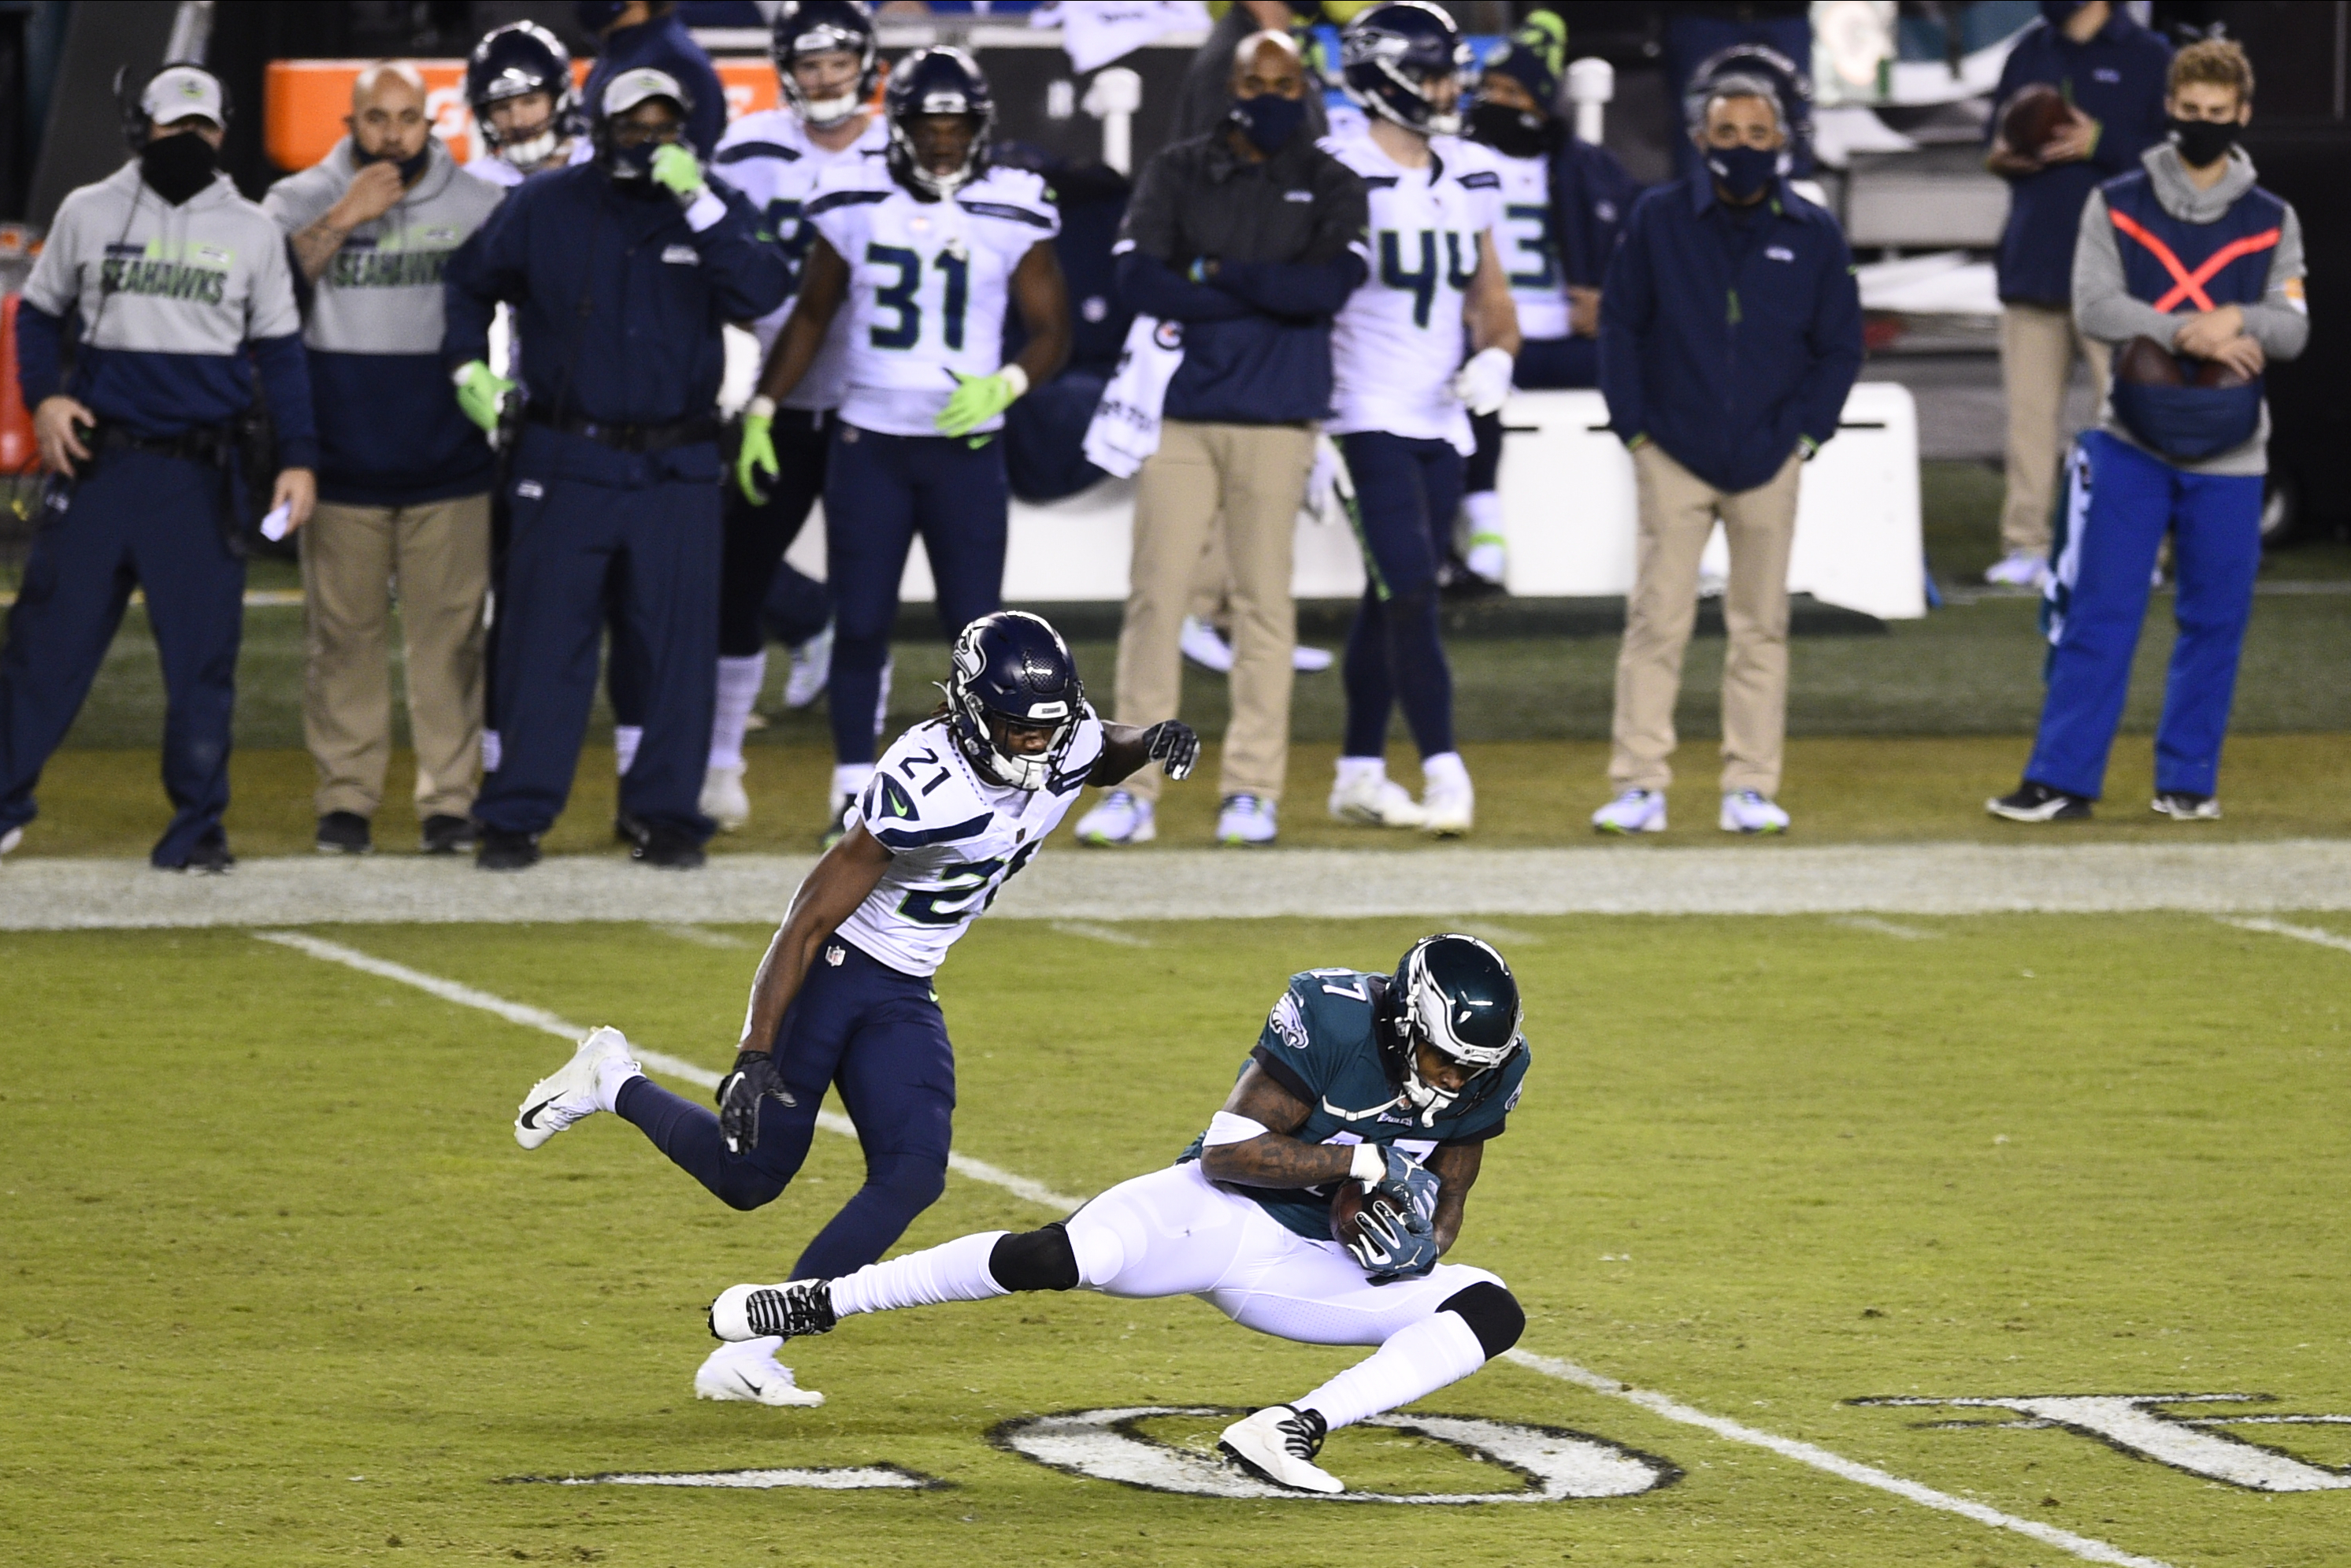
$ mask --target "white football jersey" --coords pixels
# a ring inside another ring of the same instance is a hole
[[[1561,339],[1570,335],[1566,281],[1552,223],[1549,187],[1549,160],[1540,157],[1518,158],[1486,150],[1500,181],[1500,206],[1495,234],[1499,259],[1507,275],[1522,337],[1529,339]]]
[[[492,185],[511,189],[529,177],[525,172],[485,147],[476,152],[463,167],[467,173]],[[594,149],[589,138],[583,135],[572,139],[566,167],[589,162],[594,155]]]
[[[712,158],[712,175],[742,193],[761,214],[798,272],[816,232],[804,220],[804,206],[823,173],[838,165],[881,167],[889,143],[885,122],[877,112],[856,140],[841,152],[830,152],[811,141],[799,115],[781,108],[748,114],[732,122]],[[849,329],[845,312],[835,319],[809,372],[780,402],[784,407],[806,410],[827,410],[838,406],[847,379]],[[797,301],[797,290],[780,308],[748,324],[758,340],[763,363]]]
[[[1448,385],[1467,355],[1463,302],[1478,267],[1479,235],[1494,228],[1500,213],[1500,180],[1490,151],[1447,136],[1430,140],[1431,164],[1409,170],[1391,160],[1368,136],[1324,139],[1323,148],[1364,178],[1369,195],[1368,276],[1334,319],[1332,342],[1334,416],[1325,426],[1335,434],[1376,430],[1411,438],[1449,440],[1466,455],[1474,448],[1466,411]]]
[[[894,181],[877,159],[871,167],[840,164],[826,172],[804,214],[850,267],[848,384],[839,415],[847,423],[889,434],[935,436],[935,420],[958,384],[955,373],[980,377],[998,371],[1010,276],[1031,246],[1059,234],[1060,217],[1039,174],[1021,170],[994,169],[946,201],[918,202]],[[977,433],[1001,429],[1001,415],[977,426]]]
[[[1004,883],[1028,863],[1069,810],[1104,750],[1103,727],[1088,705],[1061,768],[1041,789],[1030,791],[997,785],[979,775],[948,733],[946,718],[935,718],[913,727],[882,754],[872,779],[848,812],[848,822],[864,827],[893,857],[877,887],[838,929],[841,938],[891,968],[919,977],[935,974],[954,943],[990,904]]]

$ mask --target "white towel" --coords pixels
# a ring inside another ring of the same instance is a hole
[[[1162,411],[1167,387],[1183,359],[1181,324],[1139,314],[1132,323],[1116,371],[1106,386],[1086,434],[1083,448],[1087,459],[1114,477],[1131,476],[1159,446]]]

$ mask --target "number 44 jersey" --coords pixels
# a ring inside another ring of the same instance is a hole
[[[1010,277],[1030,247],[1059,234],[1060,215],[1040,176],[1019,169],[993,169],[945,201],[921,202],[895,182],[878,160],[828,169],[803,214],[850,268],[847,391],[839,413],[845,423],[884,434],[936,436],[935,420],[957,385],[956,376],[986,376],[999,370]],[[982,433],[1001,429],[1000,415],[977,427]]]
[[[936,971],[952,945],[992,903],[1004,883],[1026,865],[1066,813],[1104,750],[1102,726],[1088,706],[1065,757],[1063,768],[1035,792],[1000,786],[979,775],[949,734],[946,718],[928,720],[911,728],[887,749],[848,816],[891,852],[892,861],[875,889],[839,928],[840,936],[876,960],[905,974],[928,977]]]

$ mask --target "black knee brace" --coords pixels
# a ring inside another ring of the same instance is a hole
[[[1067,1291],[1080,1284],[1080,1272],[1065,1225],[1056,1222],[1032,1232],[1006,1234],[994,1245],[987,1267],[996,1282],[1008,1291]]]
[[[1462,1318],[1478,1338],[1489,1360],[1513,1347],[1522,1334],[1525,1324],[1524,1312],[1507,1289],[1494,1282],[1482,1281],[1464,1288],[1442,1303],[1440,1311],[1451,1311]]]

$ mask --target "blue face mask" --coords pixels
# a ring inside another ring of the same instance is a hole
[[[1270,157],[1291,141],[1305,122],[1307,106],[1302,99],[1289,99],[1270,93],[1252,98],[1233,99],[1228,117],[1259,152]]]
[[[1731,201],[1743,205],[1768,187],[1778,172],[1780,152],[1741,145],[1726,148],[1708,147],[1704,152],[1707,167]]]

